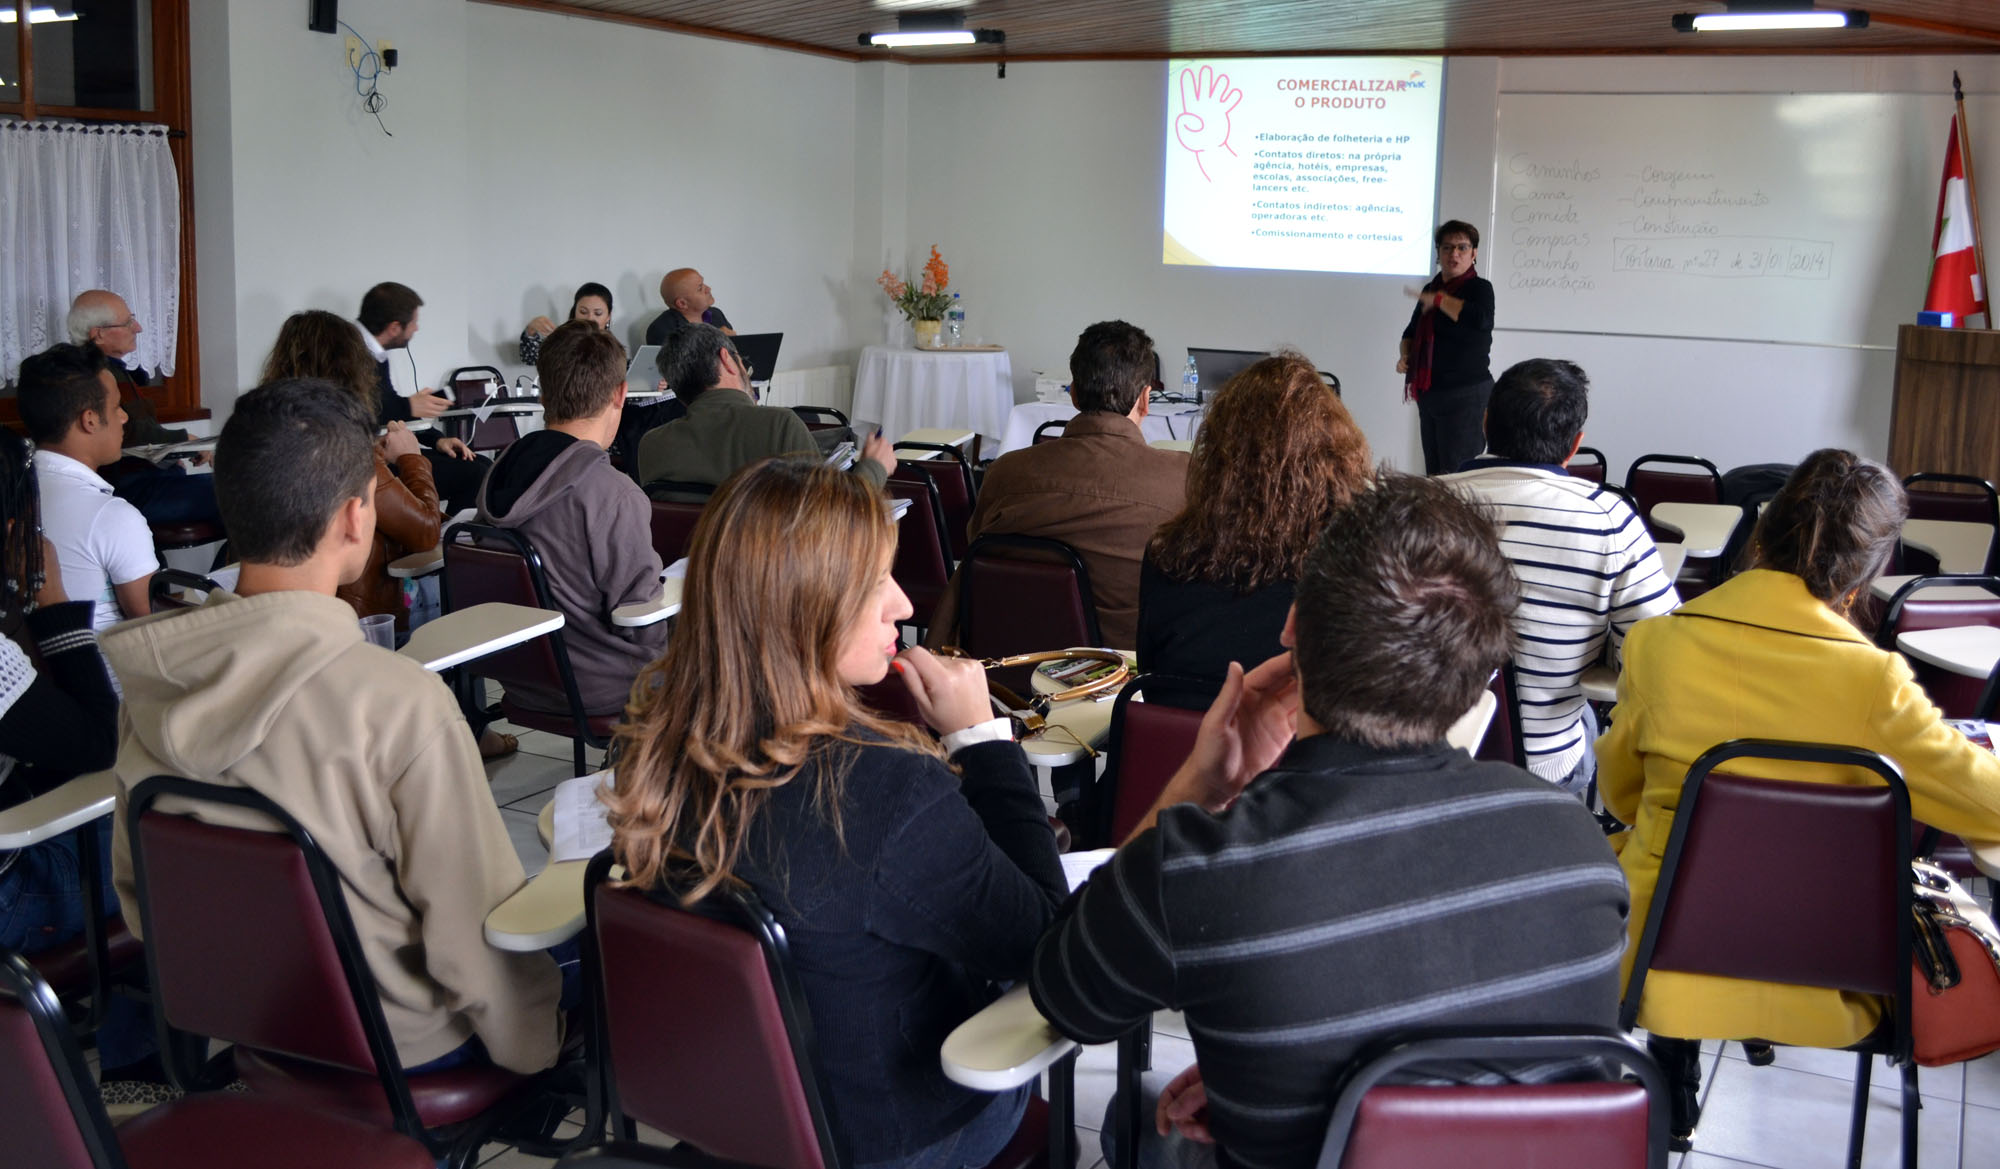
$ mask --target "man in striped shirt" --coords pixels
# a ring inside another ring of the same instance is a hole
[[[1509,764],[1476,762],[1443,738],[1508,653],[1515,586],[1492,526],[1464,498],[1434,480],[1389,475],[1334,517],[1307,561],[1281,641],[1292,650],[1245,673],[1234,664],[1193,749],[1136,833],[1066,906],[1036,951],[1030,982],[1036,1006],[1059,1030],[1086,1043],[1106,1042],[1142,1024],[1161,1006],[1184,1011],[1198,1062],[1159,1088],[1139,1137],[1141,1165],[1303,1169],[1315,1163],[1340,1077],[1363,1045],[1415,1027],[1614,1024],[1629,894],[1597,822],[1579,802]],[[1561,1068],[1507,1068],[1516,1079],[1550,1078]]]
[[[1485,416],[1488,454],[1443,479],[1485,506],[1502,528],[1502,547],[1521,583],[1513,656],[1526,760],[1530,771],[1568,791],[1583,792],[1594,775],[1596,723],[1579,685],[1582,672],[1605,656],[1615,665],[1626,633],[1635,622],[1672,611],[1680,602],[1645,525],[1618,493],[1588,480],[1569,476],[1564,467],[1582,443],[1589,381],[1579,366],[1563,360],[1534,359],[1515,364],[1496,382]]]

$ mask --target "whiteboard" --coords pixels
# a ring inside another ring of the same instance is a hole
[[[1952,103],[1948,94],[1516,94],[1501,94],[1493,205],[1494,231],[1480,251],[1480,266],[1496,286],[1496,324],[1501,328],[1893,347],[1896,327],[1921,310]],[[2000,101],[1967,99],[1976,159],[2000,159],[1990,142]]]

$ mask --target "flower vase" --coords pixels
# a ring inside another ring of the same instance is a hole
[[[915,336],[915,346],[920,349],[937,349],[941,347],[942,320],[924,320],[920,319],[912,322]]]

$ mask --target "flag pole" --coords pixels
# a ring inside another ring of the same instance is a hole
[[[1994,314],[1984,258],[1979,205],[1971,140],[1967,124],[1961,80],[1955,69],[1953,75],[1958,143],[1965,172],[1966,193],[1972,220],[1974,261],[1975,273],[1980,283],[1980,300],[1987,305],[1985,313],[1987,329],[1994,328]]]

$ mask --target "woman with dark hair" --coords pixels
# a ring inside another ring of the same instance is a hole
[[[1137,646],[1139,668],[1221,680],[1231,661],[1253,665],[1282,652],[1279,638],[1305,556],[1331,516],[1369,483],[1372,472],[1370,447],[1337,394],[1304,356],[1288,353],[1260,360],[1235,375],[1213,399],[1195,442],[1187,476],[1185,507],[1154,534],[1142,563]]]
[[[2000,760],[1946,724],[1900,655],[1880,649],[1852,623],[1857,606],[1898,542],[1907,507],[1903,489],[1888,468],[1846,451],[1827,449],[1810,454],[1766,507],[1751,537],[1751,568],[1670,614],[1639,622],[1628,637],[1611,728],[1597,743],[1599,788],[1608,811],[1633,828],[1620,853],[1632,896],[1625,977],[1646,920],[1688,767],[1705,751],[1731,739],[1768,739],[1836,743],[1879,752],[1902,767],[1915,820],[1972,840],[2000,840]],[[1881,999],[1823,988],[1778,985],[1658,969],[1648,973],[1638,1024],[1650,1031],[1655,1054],[1678,1084],[1674,1106],[1675,1137],[1688,1137],[1697,1117],[1699,1039],[1741,1039],[1840,1049],[1872,1032],[1885,1010]],[[1865,771],[1760,761],[1759,775],[1841,784],[1877,782]]]
[[[589,321],[601,328],[610,329],[613,305],[613,294],[605,285],[595,282],[587,282],[577,287],[568,319]],[[532,365],[537,363],[542,341],[558,326],[546,315],[539,315],[529,322],[518,340],[521,363]]]
[[[986,1165],[1008,1141],[1025,1111],[1026,1089],[991,1096],[946,1081],[937,1055],[944,1036],[992,999],[991,983],[1026,976],[1037,940],[1067,893],[1055,844],[1025,755],[990,709],[982,671],[973,663],[898,648],[898,625],[913,609],[890,574],[897,536],[878,489],[815,458],[774,458],[750,465],[725,482],[704,509],[692,540],[681,615],[665,655],[639,675],[613,751],[620,761],[609,801],[614,851],[635,885],[665,890],[690,906],[721,891],[755,893],[784,926],[810,1011],[829,1120],[855,1166],[948,1169]],[[855,692],[896,670],[942,744],[920,729],[870,714]]]
[[[1492,383],[1489,361],[1494,315],[1494,287],[1476,273],[1476,254],[1480,239],[1478,228],[1464,221],[1449,220],[1435,231],[1439,272],[1416,293],[1412,318],[1402,335],[1397,372],[1406,375],[1405,398],[1417,404],[1426,475],[1454,473],[1484,449],[1483,418]]]

